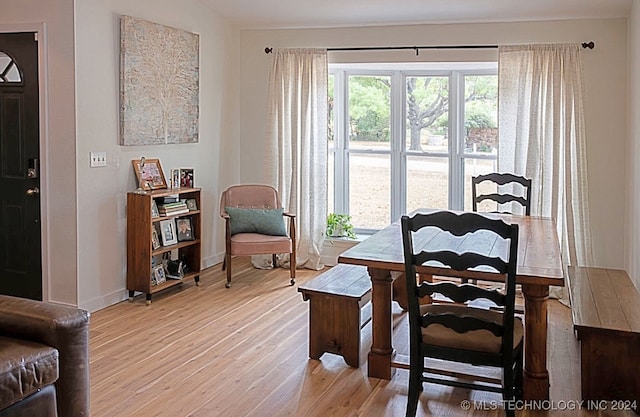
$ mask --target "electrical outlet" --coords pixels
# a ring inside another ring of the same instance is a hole
[[[107,153],[105,152],[90,152],[90,167],[94,168],[95,167],[106,167],[107,165]]]

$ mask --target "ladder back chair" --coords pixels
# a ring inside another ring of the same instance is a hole
[[[531,215],[531,179],[508,173],[491,173],[472,177],[472,209],[476,212],[486,210],[479,210],[478,205],[487,200],[495,202],[497,206],[496,212],[506,212],[512,214],[520,214],[523,210],[525,215]],[[496,187],[496,192],[483,192],[483,186],[485,189]],[[511,210],[505,209],[503,205],[510,203]],[[513,210],[515,204],[522,206],[517,210]]]
[[[514,410],[507,406],[522,397],[523,343],[523,321],[514,315],[518,235],[518,226],[471,212],[459,214],[446,211],[418,215],[401,217],[408,308],[410,359],[410,370],[406,416],[415,416],[423,383],[432,383],[502,393],[507,416],[514,416]],[[502,274],[506,287],[506,293],[469,284],[450,281],[417,283],[415,276],[426,262],[444,265],[439,275],[468,276],[479,274]],[[454,379],[449,371],[442,372],[425,366],[426,357],[459,363],[501,368],[501,378],[490,379],[467,373],[457,373]],[[426,251],[420,249],[420,245],[429,233],[443,233],[462,242],[460,246],[468,250],[459,253],[446,250]],[[502,311],[479,307],[467,303],[481,298],[502,307]],[[438,294],[454,302],[439,303],[435,298],[430,304],[421,304],[421,298]]]

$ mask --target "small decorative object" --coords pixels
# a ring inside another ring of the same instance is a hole
[[[176,219],[177,231],[177,237],[178,241],[187,241],[195,239],[193,232],[193,225],[191,217],[180,218]]]
[[[153,268],[154,277],[156,282],[156,285],[158,285],[165,282],[166,280],[166,276],[165,271],[163,265],[158,265]]]
[[[170,183],[171,188],[179,188],[180,186],[180,170],[178,169],[172,169],[171,172],[171,185]]]
[[[351,223],[351,216],[347,214],[342,214],[330,213],[327,218],[327,224],[326,235],[329,237],[342,237],[357,238],[353,230],[353,226]]]
[[[140,159],[132,160],[132,165],[138,181],[138,189],[146,191],[157,189],[166,189],[167,185],[159,159],[153,159],[142,157]]]
[[[154,224],[152,231],[152,249],[155,250],[159,248],[161,246],[160,241],[159,235],[157,227],[157,224]]]
[[[189,211],[198,211],[197,202],[195,199],[187,199],[186,202],[187,208],[188,206]]]
[[[191,168],[180,168],[180,187],[194,187],[194,170]]]
[[[154,198],[151,201],[151,208],[152,218],[156,218],[160,216],[157,204]]]
[[[176,232],[174,219],[164,220],[160,221],[160,225],[162,242],[163,246],[173,245],[177,243],[177,236]]]

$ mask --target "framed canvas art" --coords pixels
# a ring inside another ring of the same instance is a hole
[[[199,141],[199,35],[197,34],[129,16],[123,15],[121,19],[120,80],[120,144],[133,146],[166,144],[195,143]]]

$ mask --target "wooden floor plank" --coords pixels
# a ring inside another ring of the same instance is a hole
[[[366,376],[366,357],[371,344],[371,323],[362,328],[361,368],[348,367],[341,356],[326,354],[319,360],[308,359],[308,306],[296,288],[289,285],[289,273],[287,269],[257,270],[240,258],[234,260],[234,274],[232,288],[224,288],[225,275],[218,266],[202,272],[200,287],[188,282],[162,293],[154,294],[152,305],[146,306],[142,296],[131,302],[125,301],[92,314],[90,344],[91,400],[91,417],[113,417],[312,416],[372,416],[391,417],[404,416],[408,371],[398,370],[392,382]],[[556,301],[549,301],[549,364],[552,401],[580,401],[578,345],[573,335],[570,310]],[[496,394],[426,384],[420,400],[418,416],[458,417],[463,416],[495,417],[504,415],[501,409],[490,408],[501,398]],[[632,416],[632,412],[542,411],[517,411],[517,417],[538,416]],[[394,345],[399,354],[408,354],[405,314],[396,305],[393,311],[395,324]],[[323,271],[297,270],[296,284],[303,284]],[[460,405],[465,400],[475,401],[486,409],[464,410]]]

